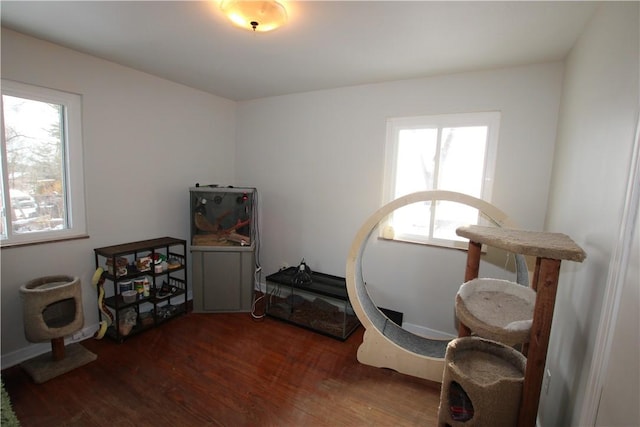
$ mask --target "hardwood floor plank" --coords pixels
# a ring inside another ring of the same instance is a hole
[[[2,377],[16,413],[23,426],[283,426],[436,426],[440,387],[436,383],[360,364],[355,357],[364,330],[360,327],[349,339],[343,342],[270,318],[256,321],[247,313],[215,314],[199,314],[189,313],[119,344],[107,339],[83,341],[82,345],[98,355],[97,360],[43,384],[34,384],[19,365],[2,371]]]

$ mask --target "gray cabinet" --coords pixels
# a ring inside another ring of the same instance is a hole
[[[193,312],[248,312],[252,309],[254,286],[254,273],[256,268],[255,253],[258,239],[257,226],[257,192],[255,188],[247,187],[225,187],[216,185],[196,186],[190,188],[191,241],[190,249],[192,257]]]
[[[243,248],[222,248],[215,250],[192,250],[193,309],[194,312],[251,312],[253,297],[255,260],[253,247],[245,247]]]

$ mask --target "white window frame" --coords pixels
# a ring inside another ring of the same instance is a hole
[[[474,196],[491,203],[498,144],[498,140],[501,116],[500,112],[494,111],[482,112],[389,118],[387,122],[387,127],[383,192],[383,205],[403,195],[395,195],[394,191],[397,177],[399,136],[400,131],[404,129],[430,129],[437,128],[439,138],[443,127],[488,126],[484,160],[484,168],[480,196]],[[458,240],[436,239],[431,236],[415,235],[396,235],[390,225],[394,213],[382,221],[379,228],[379,238],[389,240],[463,249],[467,248],[468,244],[465,239]],[[416,191],[431,190],[452,190],[447,188],[439,188],[422,188]],[[485,223],[478,211],[478,224]]]
[[[43,102],[52,103],[64,106],[64,130],[63,165],[64,185],[66,204],[67,228],[63,229],[39,232],[14,234],[9,220],[7,220],[7,238],[0,239],[0,246],[5,247],[48,242],[87,237],[87,229],[84,182],[84,165],[82,131],[82,97],[77,94],[1,79],[1,94]],[[5,140],[4,117],[4,111],[0,116],[2,121],[0,131],[2,156],[2,186],[8,185],[8,172]],[[5,208],[10,208],[10,199],[9,188],[5,187],[2,192],[5,198],[4,203]],[[3,215],[9,215],[8,211]]]

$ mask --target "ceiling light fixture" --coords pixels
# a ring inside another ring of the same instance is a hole
[[[220,8],[233,23],[239,27],[259,32],[265,32],[273,30],[283,25],[287,22],[287,10],[281,2],[273,0],[263,1],[229,0],[225,0],[220,3]]]

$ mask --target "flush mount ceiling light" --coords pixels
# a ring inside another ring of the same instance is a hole
[[[233,23],[242,28],[259,32],[265,32],[273,30],[283,25],[287,22],[287,12],[282,3],[274,0],[261,1],[229,0],[225,0],[220,3],[220,8]]]

